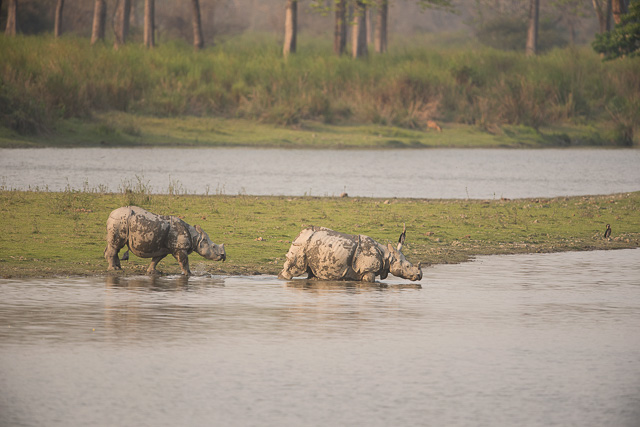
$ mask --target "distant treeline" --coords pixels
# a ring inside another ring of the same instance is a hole
[[[330,40],[312,40],[303,38],[297,54],[284,61],[281,45],[273,36],[244,35],[198,52],[183,41],[166,42],[151,50],[137,44],[127,44],[117,51],[106,45],[90,46],[86,38],[39,36],[0,37],[0,122],[2,126],[23,133],[54,131],[58,119],[91,117],[92,112],[114,110],[162,116],[186,115],[240,117],[287,125],[310,119],[333,123],[377,123],[412,128],[424,128],[429,120],[477,125],[489,131],[504,124],[526,125],[535,128],[562,124],[607,126],[611,130],[617,143],[630,146],[637,137],[640,120],[640,57],[605,62],[589,48],[565,48],[527,59],[522,52],[506,52],[476,45],[432,48],[433,40],[422,38],[399,43],[385,55],[374,55],[360,61],[334,55]]]

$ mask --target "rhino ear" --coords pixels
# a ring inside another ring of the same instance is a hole
[[[390,253],[395,255],[395,254],[397,251],[391,243],[388,243],[388,249]]]
[[[200,234],[204,233],[203,232],[202,228],[198,225],[193,226],[195,227],[196,231]]]
[[[401,251],[402,248],[405,242],[406,236],[406,224],[403,224],[403,231],[400,236],[398,241],[397,250],[397,251]]]

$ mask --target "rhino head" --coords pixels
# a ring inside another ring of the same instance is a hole
[[[420,281],[422,277],[421,263],[419,262],[416,267],[408,261],[402,253],[401,250],[406,237],[406,227],[404,225],[402,234],[400,236],[397,247],[395,249],[392,244],[388,244],[388,250],[389,272],[395,276],[414,281]]]
[[[196,234],[193,240],[195,252],[207,259],[217,261],[221,260],[226,261],[226,252],[225,254],[224,244],[220,245],[213,243],[206,232],[204,232],[200,226],[196,225],[194,227]]]

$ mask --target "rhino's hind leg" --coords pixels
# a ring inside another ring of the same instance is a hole
[[[157,264],[163,259],[167,256],[166,255],[163,255],[159,256],[153,257],[151,262],[147,270],[147,274],[151,275],[156,274],[158,274],[158,271],[156,269]]]
[[[108,263],[108,270],[121,270],[120,260],[118,256],[119,248],[109,245],[107,245],[104,252],[104,256]]]

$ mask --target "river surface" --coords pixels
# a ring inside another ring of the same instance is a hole
[[[143,188],[154,193],[161,193],[337,196],[344,192],[358,197],[386,197],[482,199],[567,196],[620,193],[640,190],[640,150],[586,149],[550,149],[546,150],[510,149],[333,150],[254,149],[240,148],[187,149],[165,148],[92,148],[48,149],[0,149],[0,186],[11,189],[45,189],[59,191],[66,189],[98,189],[116,192]]]
[[[393,278],[381,284],[323,283],[303,280],[281,281],[272,276],[238,277],[218,276],[180,277],[97,277],[0,280],[0,425],[5,426],[372,426],[600,426],[633,427],[640,425],[640,249],[628,250],[482,257],[460,265],[441,265],[425,269],[421,286]]]

